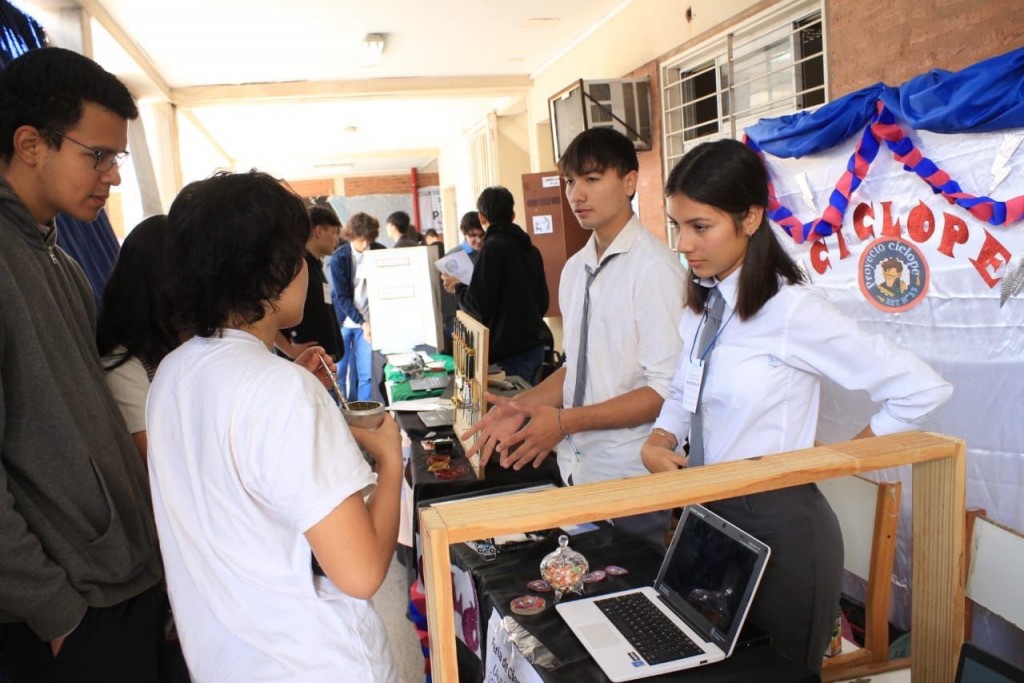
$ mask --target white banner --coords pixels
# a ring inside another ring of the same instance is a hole
[[[1024,261],[1024,224],[992,226],[933,192],[927,183],[895,161],[883,143],[862,185],[853,192],[840,233],[800,245],[776,227],[780,238],[839,309],[866,329],[878,331],[929,363],[956,388],[952,400],[922,428],[965,438],[968,448],[968,505],[986,508],[990,516],[1019,530],[1024,528],[1024,294],[1000,302],[1001,279]],[[907,131],[917,148],[960,185],[964,192],[1006,200],[1024,194],[1024,151],[1019,145],[1023,130],[953,136]],[[860,135],[827,152],[794,160],[765,156],[779,201],[804,222],[822,214]],[[864,394],[852,394],[834,386],[824,386],[818,437],[825,442],[847,440],[862,428],[876,408]],[[908,533],[902,530],[895,580],[898,585],[909,585]],[[910,516],[909,468],[904,472],[885,474],[886,478],[900,477],[904,484],[903,523]]]

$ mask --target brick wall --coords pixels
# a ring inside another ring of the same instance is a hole
[[[830,97],[834,99],[880,81],[892,85],[899,85],[912,77],[934,68],[956,71],[982,60],[1024,46],[1024,2],[1019,0],[839,0],[828,0],[826,10]]]
[[[333,179],[319,179],[288,181],[288,184],[295,193],[302,197],[310,198],[313,197],[325,197],[335,194],[335,184]]]
[[[653,61],[622,77],[625,78],[648,78],[650,83],[652,120],[652,149],[638,153],[639,167],[638,190],[639,216],[645,227],[662,241],[666,240],[666,229],[665,202],[663,190],[664,184],[664,174],[661,150],[662,146],[661,90],[658,65],[657,61]]]
[[[411,178],[409,174],[399,175],[366,176],[358,177],[345,177],[341,192],[342,196],[350,197],[380,194],[411,194]],[[439,186],[439,176],[435,173],[420,173],[418,177],[419,187]]]

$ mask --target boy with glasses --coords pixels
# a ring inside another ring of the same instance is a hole
[[[146,470],[106,384],[95,344],[95,307],[92,292],[80,267],[56,243],[53,219],[59,211],[85,222],[94,221],[120,179],[118,166],[126,157],[128,119],[135,119],[138,111],[125,85],[93,62],[67,49],[47,48],[26,53],[0,72],[0,299],[0,385],[3,389],[0,422],[2,495],[0,502],[0,666],[16,681],[157,681],[165,606]]]

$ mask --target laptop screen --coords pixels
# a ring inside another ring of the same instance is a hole
[[[747,605],[756,589],[762,564],[767,560],[767,547],[714,514],[699,506],[689,506],[681,519],[655,587],[671,606],[706,639],[714,641],[728,653],[735,643]]]
[[[961,650],[957,674],[955,679],[955,683],[1018,683],[1024,680],[1024,671],[1000,658],[966,641]]]

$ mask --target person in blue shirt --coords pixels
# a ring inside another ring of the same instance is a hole
[[[461,250],[468,255],[472,263],[476,265],[477,258],[482,247],[485,233],[479,219],[478,211],[470,211],[463,214],[460,223],[460,230],[463,236],[463,242],[445,253],[446,257]],[[450,354],[452,349],[452,338],[456,313],[459,307],[455,295],[442,289],[441,299],[444,339],[443,353]]]

